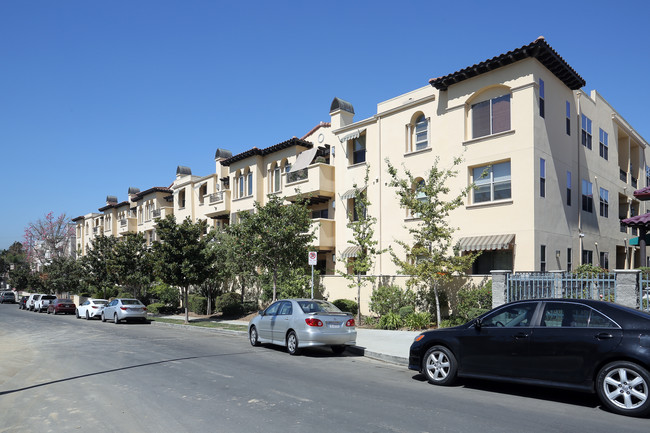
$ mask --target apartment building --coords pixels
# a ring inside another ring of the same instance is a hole
[[[571,270],[582,263],[592,263],[608,268],[630,268],[647,262],[629,242],[637,234],[620,224],[619,220],[646,210],[633,194],[636,189],[648,184],[647,143],[599,93],[580,90],[586,82],[542,37],[532,43],[447,75],[429,80],[429,85],[378,104],[376,116],[356,121],[352,104],[335,98],[330,110],[333,133],[338,139],[335,151],[337,206],[348,208],[353,205],[347,193],[355,182],[360,183],[368,165],[371,173],[367,193],[372,205],[370,211],[378,220],[376,231],[379,248],[398,247],[393,240],[408,240],[407,228],[419,220],[407,210],[400,207],[394,190],[388,186],[387,159],[396,167],[405,167],[424,181],[427,171],[438,157],[440,166],[451,168],[454,157],[462,157],[458,175],[449,185],[455,195],[473,182],[476,186],[462,206],[451,215],[451,224],[456,227],[455,240],[463,253],[481,251],[472,273],[485,274],[494,269],[525,271]],[[346,251],[350,231],[344,216],[336,221],[336,251]],[[382,255],[375,263],[374,274],[393,275],[398,271],[388,255]],[[339,263],[339,270],[344,271],[346,263]]]
[[[481,252],[471,272],[483,276],[492,270],[537,271],[571,270],[585,262],[608,268],[631,269],[649,261],[639,255],[636,229],[623,226],[619,220],[646,212],[646,205],[634,196],[634,190],[649,186],[648,143],[597,91],[584,92],[585,80],[541,37],[531,43],[429,81],[428,85],[377,104],[376,115],[357,121],[352,103],[335,97],[330,106],[330,122],[319,124],[305,135],[263,148],[255,147],[235,155],[225,149],[215,151],[215,173],[196,177],[189,167],[179,166],[171,187],[129,191],[129,200],[120,203],[112,196],[100,210],[75,219],[80,254],[98,232],[118,236],[128,232],[145,232],[150,243],[155,239],[154,217],[174,214],[177,219],[206,220],[212,229],[237,222],[239,213],[253,211],[255,201],[264,204],[269,194],[280,195],[290,202],[300,195],[308,198],[317,237],[318,269],[327,276],[346,271],[356,252],[347,241],[353,236],[347,225],[353,213],[355,186],[362,187],[367,167],[371,176],[365,190],[371,204],[368,212],[377,218],[375,235],[381,249],[391,247],[400,253],[396,240],[409,240],[408,228],[420,220],[400,205],[394,189],[390,187],[386,160],[419,176],[415,184],[422,182],[437,159],[440,166],[450,168],[455,157],[463,158],[456,177],[449,184],[454,195],[469,185],[476,184],[461,207],[451,214],[451,225],[458,228],[453,237],[462,254]],[[376,258],[371,274],[394,276],[399,272],[386,253]],[[345,285],[330,278],[329,282],[341,293]]]

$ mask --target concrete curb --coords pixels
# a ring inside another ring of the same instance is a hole
[[[347,351],[353,354],[401,366],[408,366],[408,359],[403,357],[395,356],[368,350],[366,348],[359,346],[348,346]],[[158,326],[174,327],[183,329],[194,330],[217,333],[226,335],[237,336],[247,336],[247,331],[230,330],[217,328],[211,328],[180,324],[157,322],[154,320],[149,323]]]

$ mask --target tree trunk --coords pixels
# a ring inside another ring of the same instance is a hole
[[[361,286],[361,281],[360,274],[357,274],[357,300],[358,304],[357,321],[359,326],[361,323],[361,304],[360,300]]]
[[[277,298],[276,283],[277,285],[277,269],[274,269],[273,272],[273,302],[275,302]]]
[[[436,323],[438,328],[440,328],[441,315],[439,298],[438,287],[438,282],[434,281],[433,287],[436,307]]]
[[[183,290],[185,314],[185,324],[189,324],[189,319],[188,300],[188,293],[189,289],[188,287],[184,287]]]

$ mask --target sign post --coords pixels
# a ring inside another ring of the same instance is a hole
[[[308,253],[308,263],[311,267],[311,297],[313,300],[314,296],[314,267],[317,263],[317,252],[313,251]]]

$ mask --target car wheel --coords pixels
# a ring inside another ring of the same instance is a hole
[[[345,345],[333,345],[335,346],[331,346],[333,353],[337,354],[341,354],[345,351],[346,347]]]
[[[88,320],[90,319],[89,313],[87,310],[85,314],[85,319]]]
[[[75,315],[77,319],[80,319],[81,317],[79,313],[78,309],[75,310]]]
[[[290,355],[299,355],[298,340],[296,333],[294,331],[290,331],[287,336],[286,338],[286,342],[287,350]]]
[[[607,364],[600,371],[597,378],[597,394],[602,403],[611,411],[618,414],[633,416],[645,416],[650,414],[650,373],[644,368],[634,363],[625,361],[620,361]]]
[[[114,315],[113,322],[114,320],[114,324],[117,324],[121,321],[118,318],[118,316],[116,312]]]
[[[457,371],[457,362],[452,352],[444,346],[432,346],[426,353],[424,357],[423,371],[430,383],[438,385],[450,385],[455,380]]]
[[[249,339],[252,346],[259,346],[260,344],[258,337],[257,330],[255,326],[252,326],[249,332]]]
[[[106,322],[106,319],[104,313],[102,313],[101,316],[101,320],[102,322]]]

